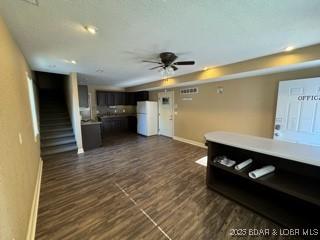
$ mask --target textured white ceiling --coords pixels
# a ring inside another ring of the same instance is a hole
[[[282,51],[288,45],[299,47],[320,43],[320,0],[170,0],[39,0],[39,7],[21,0],[0,0],[0,12],[31,66],[35,70],[63,73],[74,71],[79,72],[81,81],[96,84],[102,84],[125,87],[157,80],[161,77],[160,72],[147,70],[155,65],[140,62],[144,59],[154,59],[161,51],[171,51],[181,54],[179,60],[196,60],[196,66],[181,66],[177,74],[183,74],[199,70],[206,66],[222,65],[270,54]],[[91,35],[84,31],[82,25],[95,25],[98,29],[98,35]],[[76,65],[65,63],[64,59],[77,61]],[[96,72],[97,69],[104,69],[103,73]]]

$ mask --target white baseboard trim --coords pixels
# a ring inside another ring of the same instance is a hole
[[[81,154],[84,153],[84,149],[83,148],[79,148],[77,154]]]
[[[40,159],[38,169],[37,180],[35,188],[32,206],[31,212],[29,220],[27,236],[26,240],[33,240],[35,239],[35,235],[37,219],[38,209],[40,193],[41,186],[41,182],[42,172],[43,162],[41,158]]]
[[[203,143],[187,139],[175,136],[174,135],[173,139],[179,141],[193,145],[203,148],[207,148],[207,146]]]

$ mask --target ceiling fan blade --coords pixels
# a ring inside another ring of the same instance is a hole
[[[153,70],[159,68],[163,68],[163,66],[157,66],[152,68],[148,69],[150,70]]]
[[[195,61],[181,61],[173,63],[175,65],[194,65],[195,63]]]
[[[150,63],[163,64],[161,62],[151,61],[147,60],[143,60],[143,62]]]
[[[175,71],[179,70],[178,69],[176,66],[172,65],[171,64],[171,68]]]

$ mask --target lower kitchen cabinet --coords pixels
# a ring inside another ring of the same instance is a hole
[[[102,129],[103,135],[107,135],[110,133],[120,132],[131,131],[137,131],[133,129],[136,129],[136,117],[134,116],[120,116],[118,117],[103,117],[101,118],[102,124]]]
[[[128,116],[128,129],[131,133],[132,132],[136,133],[137,131],[137,117],[135,116]]]
[[[97,122],[98,123],[87,123],[81,124],[82,137],[83,147],[85,151],[88,150],[100,147],[102,145],[101,134],[101,123]]]

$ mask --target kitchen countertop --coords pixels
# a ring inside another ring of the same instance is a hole
[[[101,124],[101,122],[99,121],[91,121],[83,122],[82,120],[81,125],[88,125]]]
[[[100,116],[97,118],[102,118],[100,119],[107,118],[112,118],[127,117],[132,117],[130,116],[135,117],[138,115],[136,114],[119,114],[117,115],[108,115]]]
[[[320,167],[320,147],[287,142],[281,141],[265,138],[234,133],[226,132],[212,132],[205,134],[206,141],[209,141],[223,144],[252,151],[270,155],[295,161],[304,163],[309,164]]]

